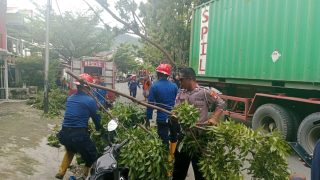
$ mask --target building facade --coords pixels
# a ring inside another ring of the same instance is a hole
[[[7,60],[6,62],[8,52],[7,51],[7,39],[6,20],[7,0],[0,0],[0,99],[8,99],[9,97],[8,88],[8,65]]]
[[[7,47],[6,38],[7,40],[6,35],[6,12],[7,4],[7,0],[0,0],[0,49],[2,49],[6,50],[7,49],[6,45]]]

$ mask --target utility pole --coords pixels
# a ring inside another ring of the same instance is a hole
[[[5,71],[4,75],[4,79],[5,93],[5,99],[8,100],[9,100],[9,92],[8,77],[8,59],[6,58],[9,58],[4,56],[4,73]]]
[[[47,0],[46,20],[46,36],[45,53],[45,60],[44,75],[45,73],[44,82],[44,113],[46,114],[48,113],[49,105],[48,106],[49,102],[48,93],[49,89],[48,85],[49,85],[48,81],[49,63],[49,28],[50,14],[51,4],[51,0]]]

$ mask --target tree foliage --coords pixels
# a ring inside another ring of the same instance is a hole
[[[100,12],[94,13],[90,11],[84,12],[74,12],[76,13],[66,12],[63,14],[57,14],[53,12],[50,16],[50,40],[51,50],[55,51],[59,54],[61,58],[68,62],[73,58],[78,58],[82,56],[92,56],[93,53],[97,52],[110,50],[111,44],[113,39],[117,34],[110,26],[100,26]],[[17,38],[21,38],[29,42],[33,42],[39,46],[35,47],[34,45],[26,44],[33,52],[41,52],[44,47],[45,37],[45,8],[38,6],[37,12],[34,17],[33,17],[28,20],[24,28],[8,28],[8,34]]]
[[[147,44],[144,44],[143,46],[139,48],[138,52],[138,56],[143,59],[144,63],[146,63],[152,65],[153,67],[157,67],[159,64],[164,58],[163,54],[156,48]]]
[[[65,59],[69,60],[72,58],[78,58],[82,56],[91,56],[95,52],[105,51],[110,49],[112,40],[115,35],[110,27],[99,27],[99,23],[100,21],[98,16],[94,14],[88,12],[84,13],[79,13],[73,14],[68,12],[63,15],[55,15],[52,19],[51,42],[55,50],[59,52],[63,57]]]
[[[117,49],[114,55],[114,61],[117,67],[117,69],[124,73],[126,73],[131,72],[137,68],[138,68],[138,62],[136,61],[137,57],[137,46],[136,46],[129,44],[121,44]]]
[[[40,89],[44,87],[44,62],[42,57],[34,55],[35,56],[25,57],[21,57],[17,58],[16,65],[16,66],[19,70],[22,83],[26,83],[27,86],[38,86]],[[49,72],[48,77],[50,85],[51,86],[53,86],[57,77],[59,73],[59,61],[56,59],[51,59],[50,63],[49,64]]]
[[[123,24],[124,26],[123,30],[129,33],[132,33],[138,36],[142,39],[155,47],[163,53],[163,54],[166,58],[171,64],[175,65],[175,64],[172,57],[169,52],[158,43],[157,42],[152,40],[148,35],[146,31],[145,25],[143,23],[138,14],[138,5],[134,2],[136,1],[122,0],[118,0],[115,7],[117,10],[117,12],[113,12],[110,8],[106,0],[96,0],[111,16],[119,22]]]
[[[182,126],[184,137],[179,146],[178,147],[179,150],[187,152],[191,156],[198,155],[200,158],[199,167],[205,179],[210,180],[221,179],[219,180],[240,179],[244,179],[243,173],[257,179],[288,179],[289,175],[287,158],[289,154],[289,147],[287,143],[282,137],[280,133],[276,132],[269,134],[265,134],[248,128],[242,124],[237,124],[232,121],[223,122],[216,126],[209,126],[204,128],[194,127],[197,112],[194,106],[183,103],[178,106],[173,110]]]
[[[175,116],[181,123],[184,136],[183,140],[178,145],[178,151],[185,151],[191,156],[196,154],[200,156],[199,167],[205,179],[209,180],[222,179],[244,179],[244,173],[256,179],[288,179],[289,175],[287,159],[289,146],[279,133],[265,134],[252,130],[241,124],[237,124],[231,121],[223,122],[216,126],[202,127],[195,126],[195,122],[198,116],[196,107],[183,103],[174,109]],[[117,142],[121,142],[125,139],[129,139],[129,143],[125,145],[121,151],[119,161],[121,165],[129,168],[130,172],[130,179],[169,179],[168,174],[171,167],[168,161],[168,150],[163,146],[162,142],[158,136],[155,129],[149,131],[143,128],[141,124],[145,119],[145,115],[140,107],[129,104],[117,103],[110,112],[114,117],[119,117],[119,126],[116,132]],[[103,151],[104,147],[108,144],[103,138],[103,133],[95,131],[91,125],[91,137],[96,144],[100,155]],[[105,129],[111,117],[102,112],[102,124]],[[50,139],[56,147],[56,139]]]
[[[124,25],[124,29],[141,37],[145,45],[148,46],[152,45],[162,53],[162,59],[157,59],[158,63],[164,59],[170,60],[168,63],[180,65],[185,64],[188,60],[190,43],[191,21],[193,8],[201,4],[210,1],[208,0],[164,0],[160,1],[154,0],[148,0],[146,3],[136,4],[134,0],[118,0],[116,3],[116,12],[111,11],[105,0],[97,0],[113,17]]]
[[[50,89],[48,96],[49,96],[49,109],[47,114],[45,115],[49,117],[54,117],[61,116],[62,114],[62,109],[63,111],[65,107],[65,103],[67,99],[67,92],[57,88],[53,88],[55,89]],[[31,99],[30,99],[26,102],[31,105],[35,108],[42,110],[44,109],[44,102],[43,97],[44,99],[43,91],[40,91],[35,98]],[[59,143],[57,143],[57,139],[54,138],[54,135],[51,135],[48,140],[51,145],[55,147],[59,147]],[[53,130],[56,131],[57,131],[57,127]]]
[[[172,55],[174,60],[178,65],[187,64],[189,56],[190,39],[191,27],[191,23],[193,8],[199,5],[208,1],[209,0],[179,0],[175,1],[167,0],[159,1],[153,0],[149,0],[145,3],[142,3],[139,9],[141,18],[142,18],[149,36],[152,40],[158,43],[166,49]]]

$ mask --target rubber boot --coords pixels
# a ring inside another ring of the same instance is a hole
[[[175,141],[174,143],[170,142],[169,149],[169,156],[168,161],[171,163],[173,161],[174,155],[176,148],[177,144]]]
[[[172,164],[173,163],[174,155],[176,148],[177,143],[175,141],[174,143],[170,142],[169,145],[169,153],[168,160],[169,164]],[[169,177],[172,177],[172,172],[170,169],[167,173],[168,178]]]
[[[64,155],[63,159],[59,168],[59,172],[57,173],[55,177],[58,179],[63,179],[64,176],[67,170],[67,169],[70,165],[74,156],[74,153],[69,151],[66,151]]]

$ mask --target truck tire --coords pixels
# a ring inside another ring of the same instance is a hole
[[[298,138],[298,143],[310,154],[312,154],[316,143],[320,138],[320,112],[315,113],[311,114],[305,118],[304,119],[300,125],[298,131],[297,140]]]
[[[254,114],[252,121],[252,128],[256,130],[257,129],[261,129],[267,132],[271,132],[275,130],[277,130],[283,135],[284,139],[288,140],[290,141],[292,137],[293,131],[293,124],[290,120],[290,113],[283,107],[279,105],[275,104],[264,104],[258,108]]]

